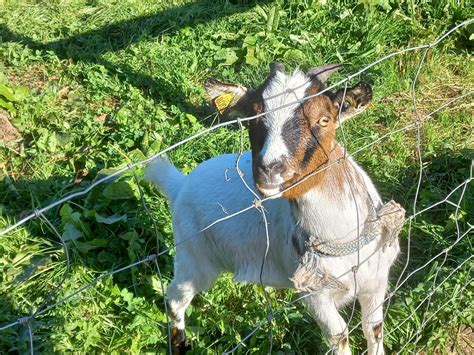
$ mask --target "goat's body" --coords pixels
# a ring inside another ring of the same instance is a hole
[[[317,235],[320,240],[342,243],[356,239],[363,227],[371,208],[381,207],[381,200],[372,183],[363,170],[350,158],[346,159],[345,166],[336,163],[325,172],[325,182],[294,201],[278,198],[264,203],[268,225],[268,252],[261,277],[260,272],[267,244],[267,237],[261,212],[254,208],[219,222],[208,228],[214,222],[251,206],[255,199],[242,182],[235,167],[237,155],[229,154],[213,158],[199,165],[189,175],[184,176],[168,162],[160,159],[147,170],[148,179],[156,183],[169,199],[172,207],[173,225],[177,248],[175,260],[175,277],[168,289],[168,298],[178,328],[184,329],[184,311],[196,292],[207,290],[222,272],[231,272],[238,281],[256,283],[282,288],[293,287],[292,278],[298,266],[305,243],[299,231],[303,230],[308,234]],[[344,285],[344,290],[329,287],[307,298],[308,306],[329,336],[347,333],[344,323],[337,312],[337,308],[350,301],[355,296],[365,298],[376,306],[384,298],[389,270],[399,251],[398,244],[381,252],[382,237],[378,236],[376,240],[361,248],[359,252],[341,257],[319,257],[318,265],[328,276],[336,278]],[[239,167],[248,186],[253,187],[251,154],[247,153],[240,158]],[[380,309],[369,321],[374,324],[382,321]],[[352,270],[360,261],[355,280]]]
[[[196,271],[213,279],[204,284],[212,283],[217,275],[223,272],[232,272],[236,280],[244,282],[260,282],[260,269],[266,248],[266,234],[261,212],[254,208],[226,220],[220,222],[205,230],[200,232],[215,221],[251,206],[255,198],[245,187],[235,170],[236,155],[228,154],[213,158],[201,164],[185,177],[173,180],[181,185],[175,199],[171,201],[175,242],[178,244],[175,264],[190,263],[201,270]],[[291,218],[290,206],[287,200],[277,199],[265,203],[269,225],[269,250],[262,277],[264,284],[284,288],[293,287],[289,279],[297,266],[297,254],[292,244],[292,236],[295,230],[295,224]],[[254,186],[251,171],[251,158],[249,154],[244,154],[239,165],[249,186]],[[148,173],[152,181],[157,182],[156,176],[160,174],[159,168],[166,166],[167,162],[159,161]],[[163,192],[169,197],[166,187],[172,185],[168,183]]]
[[[236,280],[286,288],[293,287],[306,295],[305,301],[326,335],[337,354],[349,354],[348,327],[337,309],[356,297],[361,305],[363,331],[368,343],[368,355],[383,354],[382,330],[383,318],[382,306],[388,282],[388,272],[399,251],[397,238],[405,211],[392,200],[384,206],[368,175],[336,143],[336,130],[340,123],[366,109],[372,98],[372,88],[366,83],[359,83],[353,87],[341,89],[334,94],[324,89],[324,82],[337,65],[326,65],[312,69],[306,74],[297,69],[291,75],[285,72],[283,65],[275,63],[264,83],[256,89],[210,80],[205,84],[212,100],[221,113],[238,113],[255,118],[249,122],[249,138],[252,152],[242,155],[239,164],[242,178],[235,167],[238,155],[223,155],[204,162],[185,177],[166,160],[158,160],[147,171],[148,178],[159,185],[171,202],[175,237],[177,245],[173,280],[168,287],[167,296],[173,321],[172,340],[173,348],[178,353],[187,348],[184,331],[184,313],[196,293],[208,289],[222,272],[232,272]],[[284,199],[267,200],[262,206],[254,202],[256,195],[247,188],[255,188],[265,196],[283,196]]]

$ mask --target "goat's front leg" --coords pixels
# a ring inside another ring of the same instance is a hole
[[[364,335],[367,341],[368,355],[384,355],[383,338],[383,320],[384,316],[383,311],[383,305],[385,294],[385,287],[381,287],[380,289],[372,291],[374,293],[364,293],[359,295],[358,299],[361,306],[362,323]],[[380,285],[385,285],[388,283],[380,283]]]
[[[329,340],[331,347],[335,354],[340,355],[350,355],[351,353],[349,345],[348,331],[346,323],[339,313],[334,301],[330,296],[323,294],[324,295],[310,296],[306,297],[305,301],[311,313],[313,314],[319,325]]]
[[[391,200],[382,207],[378,212],[378,217],[380,220],[381,233],[380,244],[381,250],[379,256],[384,262],[378,265],[377,269],[382,275],[385,271],[385,276],[380,276],[376,283],[378,287],[372,290],[361,293],[358,297],[361,307],[363,331],[367,341],[368,355],[384,355],[383,340],[383,304],[388,282],[387,278],[388,270],[398,254],[399,250],[398,236],[402,227],[404,222],[405,210],[398,204],[395,201]]]

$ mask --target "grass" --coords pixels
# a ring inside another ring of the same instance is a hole
[[[6,106],[12,122],[24,137],[22,143],[3,143],[0,147],[0,228],[7,227],[36,208],[43,206],[70,192],[85,188],[100,176],[148,156],[214,124],[217,119],[207,100],[202,84],[209,75],[251,86],[262,82],[271,61],[279,60],[289,68],[308,68],[322,63],[343,62],[348,65],[331,80],[336,81],[390,52],[432,41],[460,21],[474,17],[468,1],[415,2],[369,1],[348,2],[288,1],[261,2],[241,1],[121,1],[81,0],[57,1],[3,0],[0,9],[0,82],[20,95]],[[157,237],[162,248],[174,245],[167,202],[142,180],[142,166],[131,172],[45,214],[67,242],[72,267],[53,301],[69,295],[104,272],[127,265],[155,252]],[[166,352],[166,334],[163,296],[154,264],[148,263],[103,279],[69,301],[36,318],[32,323],[35,352]],[[396,133],[354,156],[371,175],[386,201],[393,197],[412,214],[421,158],[424,164],[416,210],[435,204],[472,174],[473,144],[472,97],[466,97],[426,120],[421,127],[421,157],[417,156],[415,130]],[[393,296],[388,312],[386,346],[389,352],[423,351],[427,353],[470,352],[463,337],[473,325],[472,241],[467,237],[410,278]],[[36,311],[66,271],[66,258],[58,237],[38,218],[0,237],[0,326]],[[220,353],[233,346],[266,316],[267,306],[259,285],[237,285],[226,275],[208,293],[197,296],[187,314],[187,331],[195,353]],[[422,52],[417,51],[391,58],[361,75],[374,83],[374,108],[345,126],[347,145],[351,152],[416,119],[409,89]],[[472,24],[457,31],[429,52],[415,89],[420,114],[429,113],[445,101],[473,89]],[[446,203],[418,216],[413,222],[409,244],[407,226],[401,234],[402,254],[392,272],[393,287],[408,260],[405,276],[454,243],[459,231],[464,233],[474,221],[474,192],[470,184],[457,209]],[[300,304],[285,308],[272,323],[274,353],[320,353],[328,350],[317,325]],[[205,159],[222,153],[239,151],[239,131],[234,129],[218,129],[170,152],[173,162],[187,173]],[[0,332],[0,352],[26,352],[29,347],[27,326],[16,326]],[[266,324],[248,340],[239,352],[262,353],[268,351],[270,326]],[[172,277],[172,251],[157,258],[165,286]],[[274,310],[296,297],[292,291],[268,290]],[[145,199],[158,223],[158,237],[140,199],[140,187],[145,193]],[[360,329],[350,338],[355,352],[365,349]],[[429,292],[439,285],[429,304],[413,311]],[[457,204],[462,194],[460,189],[449,199]],[[350,326],[357,324],[358,313]]]

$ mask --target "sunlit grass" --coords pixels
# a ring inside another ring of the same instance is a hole
[[[290,70],[334,62],[347,64],[332,80],[340,79],[392,51],[431,42],[455,24],[473,16],[467,3],[455,1],[396,5],[382,1],[336,2],[324,5],[322,1],[254,2],[240,1],[144,1],[5,1],[0,8],[0,84],[27,87],[29,94],[9,115],[24,137],[23,144],[0,149],[0,229],[10,225],[34,209],[47,204],[72,191],[89,186],[97,176],[131,161],[137,161],[210,126],[216,119],[203,90],[203,82],[209,75],[250,86],[259,84],[268,72],[268,63],[279,60]],[[146,264],[104,279],[78,296],[32,321],[36,352],[164,352],[167,346],[163,297],[154,264]],[[68,241],[72,269],[53,301],[66,297],[104,272],[129,264],[157,251],[153,224],[139,200],[138,188],[130,172],[112,183],[45,214]],[[34,312],[62,276],[67,264],[58,238],[37,219],[0,238],[0,326]],[[473,150],[472,97],[465,97],[425,121],[421,127],[423,172],[417,209],[433,205],[469,176]],[[220,353],[234,346],[267,315],[267,305],[259,285],[236,285],[227,274],[207,293],[197,296],[187,314],[187,331],[195,353]],[[385,61],[361,75],[374,84],[374,107],[344,126],[348,150],[354,151],[416,120],[410,88],[422,52],[416,51]],[[473,324],[472,290],[455,293],[472,278],[469,261],[434,294],[429,308],[423,307],[386,340],[387,351],[399,351],[419,329],[424,316],[446,304],[420,333],[420,339],[402,351],[414,351],[426,346],[425,351],[464,350],[455,332]],[[418,113],[424,116],[449,99],[471,91],[474,77],[470,31],[463,27],[429,53],[416,86]],[[371,175],[386,201],[394,198],[412,214],[419,169],[414,129],[392,135],[354,156]],[[442,205],[416,218],[413,225],[408,273],[457,240],[456,218],[462,234],[472,223],[474,193],[471,187],[467,189],[456,216],[454,206]],[[456,267],[473,253],[472,242],[467,236],[450,252],[442,268],[443,256],[415,275],[393,296],[387,319],[387,331],[403,321],[434,286],[435,276],[438,285]],[[286,353],[322,353],[328,349],[315,322],[299,303],[282,310],[273,322],[273,349]],[[169,153],[174,163],[186,173],[207,158],[240,149],[238,129],[218,129]],[[151,187],[141,182],[147,202],[158,223],[160,249],[174,245],[167,202]],[[0,333],[0,351],[26,352],[29,348],[27,328],[19,325]],[[269,349],[269,324],[264,324],[242,348],[241,352],[264,353]],[[273,310],[296,297],[292,291],[269,290]],[[158,258],[165,286],[172,277],[172,251]],[[394,283],[407,260],[407,227],[402,234],[402,254],[392,272]],[[360,328],[350,338],[355,352],[365,348]],[[112,215],[121,220],[110,224],[98,222]],[[461,190],[450,199],[457,204]],[[142,168],[135,171],[141,181]],[[351,327],[359,320],[357,312]]]

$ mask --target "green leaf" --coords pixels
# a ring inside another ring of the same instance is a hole
[[[214,58],[214,59],[219,61],[223,61],[225,62],[221,64],[223,65],[231,65],[238,61],[238,57],[234,49],[228,48],[222,48],[215,53]]]
[[[295,49],[291,49],[287,51],[286,51],[283,57],[288,60],[292,60],[298,62],[300,62],[304,60],[305,59],[305,55],[301,50]]]
[[[121,235],[120,238],[126,240],[130,242],[133,241],[138,238],[138,233],[136,231],[132,230],[132,231],[127,232]]]
[[[115,214],[111,216],[105,217],[102,216],[97,213],[96,212],[95,217],[97,222],[100,223],[108,224],[108,225],[122,221],[126,222],[127,220],[127,215],[121,215]]]
[[[150,150],[153,152],[159,152],[161,149],[162,141],[160,140],[155,140],[150,146]]]
[[[197,118],[194,115],[186,113],[185,116],[186,118],[193,126],[197,124],[198,122]]]
[[[36,143],[36,146],[42,150],[50,152],[55,152],[57,148],[58,144],[56,133],[49,130],[45,128],[41,128],[37,130],[40,135]]]
[[[162,285],[165,290],[166,290],[166,284],[164,279],[163,282],[163,286],[159,279],[156,275],[151,275],[149,278],[149,282],[150,282],[153,289],[158,295],[163,296],[163,292]]]
[[[16,102],[23,102],[28,95],[29,95],[29,91],[28,88],[21,86],[17,86],[16,88],[15,86],[14,93]]]
[[[100,247],[107,247],[109,245],[109,241],[105,239],[101,239],[97,238],[87,242],[91,245],[93,246]]]
[[[277,8],[274,6],[273,6],[268,14],[266,26],[267,33],[271,33],[273,27],[276,11],[277,13]]]
[[[244,39],[243,43],[243,47],[255,46],[257,41],[257,38],[255,36],[251,35],[247,35]]]
[[[15,110],[15,109],[14,105],[10,102],[5,100],[1,97],[0,98],[0,107],[1,107],[5,109],[10,112],[14,112]]]
[[[78,241],[76,241],[75,240],[74,245],[81,253],[87,253],[92,250],[99,248],[99,246],[97,246],[93,245],[88,242],[87,243]]]
[[[137,162],[145,159],[146,158],[142,151],[138,149],[135,149],[127,153],[128,158],[133,162]]]
[[[266,12],[265,11],[261,6],[257,4],[254,8],[258,15],[260,15],[263,19],[267,20],[267,16],[268,17]]]
[[[246,62],[247,64],[257,66],[259,61],[258,60],[255,56],[255,47],[253,46],[249,46],[251,47],[247,47]]]
[[[67,223],[64,227],[64,232],[62,236],[63,241],[77,240],[78,239],[82,237],[82,233],[75,225],[71,223]]]
[[[0,71],[0,84],[6,84],[8,81],[5,75],[5,74]]]
[[[117,171],[119,169],[115,168],[104,168],[106,169],[101,169],[97,174],[96,178],[93,180],[96,181],[111,175]],[[107,180],[105,181],[111,182],[118,178],[115,175],[114,177]]]
[[[130,182],[124,181],[118,181],[111,184],[106,187],[103,191],[104,196],[113,200],[131,199],[136,197],[135,192],[133,187]]]
[[[272,28],[272,32],[275,32],[278,28],[280,20],[280,17],[283,12],[283,14],[286,12],[282,11],[276,11],[273,21]]]
[[[16,101],[16,98],[12,89],[3,84],[0,84],[0,95],[4,97],[6,100],[14,102]]]
[[[66,203],[61,207],[60,211],[60,215],[63,223],[66,223],[71,220],[71,215],[73,211],[71,207],[68,203]]]

